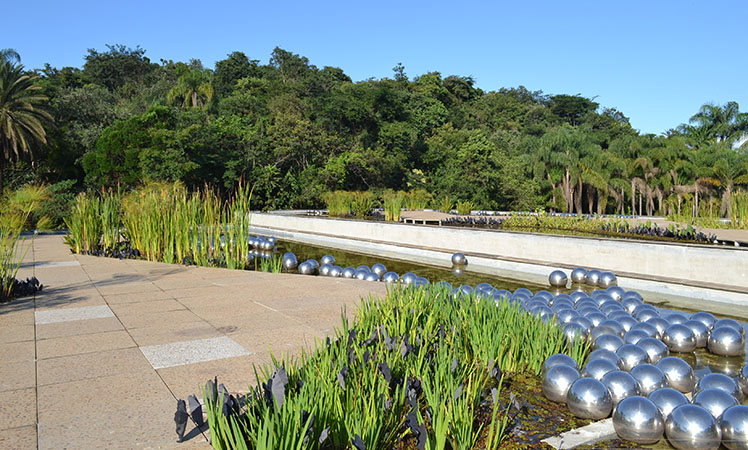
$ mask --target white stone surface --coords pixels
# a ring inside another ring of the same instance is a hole
[[[227,336],[221,337],[177,342],[166,344],[139,347],[142,352],[154,369],[159,369],[169,367],[246,355],[251,354],[239,344]]]
[[[72,308],[66,308],[46,310],[39,310],[35,311],[35,323],[38,325],[81,320],[103,318],[114,317],[113,311],[106,305],[96,306]]]
[[[542,441],[557,449],[571,449],[579,446],[591,444],[601,441],[612,439],[617,437],[611,418],[593,423],[583,427],[563,433],[560,435],[545,439]]]
[[[36,269],[46,268],[67,267],[71,267],[80,266],[80,262],[76,260],[71,261],[66,261],[48,262],[36,263],[35,266]]]

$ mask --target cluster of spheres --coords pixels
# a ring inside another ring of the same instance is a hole
[[[599,421],[612,415],[613,425],[620,438],[643,444],[653,444],[665,436],[672,446],[679,449],[716,449],[723,445],[729,449],[748,449],[748,406],[742,404],[748,392],[748,365],[743,366],[735,377],[719,373],[709,373],[699,379],[690,364],[676,354],[686,357],[698,348],[704,348],[714,354],[722,356],[737,356],[745,354],[745,329],[733,319],[716,319],[711,313],[701,312],[689,315],[681,313],[661,313],[654,306],[644,303],[641,294],[614,286],[588,294],[580,291],[555,295],[541,291],[526,299],[526,306],[530,312],[549,320],[554,317],[570,340],[587,339],[592,350],[582,368],[568,355],[556,354],[547,359],[543,367],[543,392],[549,400],[565,404],[575,416]],[[565,279],[565,274],[551,275],[551,280]]]
[[[595,270],[597,269],[588,270],[584,268],[575,268],[571,273],[571,280],[572,284],[586,284],[592,286],[596,286],[605,289],[613,286],[617,286],[617,276],[611,272]],[[565,288],[569,282],[569,278],[565,272],[561,270],[554,270],[549,276],[549,282],[551,286],[558,288]]]
[[[272,251],[276,248],[277,238],[270,236],[267,237],[263,236],[251,236],[248,240],[249,246],[251,247],[250,254],[254,256],[265,257],[272,256]]]

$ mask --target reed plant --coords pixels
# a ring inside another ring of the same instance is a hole
[[[256,257],[255,260],[255,269],[263,272],[270,273],[281,273],[283,268],[282,259],[279,255],[273,255],[268,258],[261,258],[258,265]]]
[[[399,222],[401,219],[401,213],[404,203],[404,194],[401,190],[397,192],[393,191],[389,191],[382,194],[385,217],[385,221],[390,221]]]
[[[730,208],[730,212],[731,224],[733,228],[748,229],[748,191],[736,191],[731,195]]]
[[[475,204],[471,201],[458,201],[456,205],[457,213],[461,215],[469,215],[475,208]]]
[[[101,216],[101,202],[99,196],[85,193],[81,193],[76,196],[75,201],[68,217],[64,218],[64,222],[70,233],[65,237],[65,241],[75,253],[82,254],[92,253],[100,249],[103,235],[103,222]]]
[[[499,302],[476,296],[454,299],[449,289],[403,287],[390,289],[384,299],[373,298],[363,299],[358,306],[351,324],[343,311],[340,325],[326,342],[316,341],[313,347],[304,349],[299,357],[272,358],[272,363],[255,370],[257,385],[233,412],[224,408],[221,399],[205,397],[214,448],[294,449],[358,448],[361,443],[368,449],[411,448],[407,440],[420,441],[430,450],[476,448],[479,441],[482,448],[497,449],[504,437],[507,423],[507,408],[498,401],[503,379],[501,372],[523,372],[540,373],[542,362],[553,353],[564,352],[582,363],[588,349],[583,343],[569,344],[560,328],[531,315],[505,300]]]
[[[353,193],[346,191],[329,191],[323,195],[323,200],[330,216],[346,216],[351,214],[353,199]]]
[[[409,210],[421,210],[427,208],[431,200],[432,196],[430,193],[423,189],[414,189],[409,191],[405,197],[405,207]]]
[[[435,203],[436,209],[448,214],[453,210],[454,204],[453,200],[446,193],[445,195],[439,198]]]
[[[357,218],[364,219],[376,205],[376,196],[372,193],[368,191],[356,191],[352,193],[351,208]]]

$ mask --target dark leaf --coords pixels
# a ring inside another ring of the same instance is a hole
[[[177,409],[174,415],[174,419],[176,426],[176,432],[178,436],[178,443],[183,441],[185,431],[189,416],[187,413],[187,410],[185,401],[180,399],[177,404]]]

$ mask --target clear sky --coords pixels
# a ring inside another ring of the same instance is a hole
[[[369,78],[392,77],[392,67],[402,61],[410,78],[430,71],[474,77],[479,88],[490,90],[521,85],[550,94],[581,94],[623,112],[642,133],[661,133],[686,121],[705,102],[739,101],[742,111],[748,111],[748,1],[637,0],[444,2],[440,1],[336,1],[310,0],[293,2],[134,0],[128,2],[39,0],[32,2],[7,2],[3,7],[0,48],[16,48],[27,67],[38,68],[49,62],[54,67],[82,66],[88,47],[106,51],[106,43],[143,47],[152,61],[201,59],[207,68],[233,51],[242,51],[250,57],[266,63],[275,45],[307,57],[314,66],[338,66],[356,81]]]

